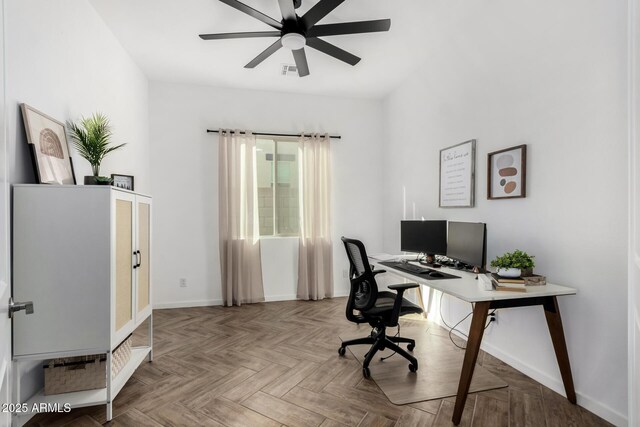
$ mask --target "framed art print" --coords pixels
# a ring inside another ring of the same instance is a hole
[[[76,185],[75,177],[66,138],[66,130],[64,124],[25,104],[20,104],[28,143],[31,150],[37,182],[45,184]]]
[[[476,140],[471,140],[440,150],[439,204],[439,207],[473,207],[475,196],[475,160]]]
[[[493,152],[488,154],[487,198],[492,200],[497,199],[522,198],[526,197],[526,144],[517,146]]]
[[[112,182],[112,186],[132,191],[134,190],[134,177],[129,175],[111,174]]]

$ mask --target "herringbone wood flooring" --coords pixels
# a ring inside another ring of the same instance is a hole
[[[451,426],[454,398],[397,406],[390,403],[373,381],[362,378],[360,365],[348,351],[346,359],[338,356],[339,332],[354,328],[344,317],[345,297],[315,302],[291,301],[249,305],[240,307],[206,307],[154,311],[154,363],[143,363],[114,401],[112,426],[213,426],[242,427],[265,426]],[[470,394],[460,426],[600,426],[609,424],[582,408],[570,404],[562,397],[488,354],[481,353],[479,363],[509,384],[508,388]],[[76,409],[66,414],[44,414],[34,417],[28,425],[80,427],[105,424],[105,406]],[[408,320],[405,324],[414,324],[420,320]],[[363,336],[369,331],[361,325]]]

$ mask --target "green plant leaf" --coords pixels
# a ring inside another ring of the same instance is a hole
[[[69,135],[75,148],[79,155],[86,159],[91,164],[94,177],[99,175],[101,162],[107,154],[124,146],[127,144],[122,144],[115,146],[110,144],[112,133],[109,119],[101,113],[95,113],[90,117],[81,119],[79,125],[67,120],[67,126],[69,130]]]
[[[496,257],[495,259],[491,261],[490,265],[495,268],[517,268],[522,270],[531,269],[535,267],[534,256],[530,256],[525,252],[517,249],[512,253],[506,253],[501,256]]]

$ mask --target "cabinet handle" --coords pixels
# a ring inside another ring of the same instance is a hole
[[[133,251],[133,254],[136,258],[135,264],[133,265],[133,269],[139,268],[138,267],[138,260],[137,251]]]
[[[34,313],[34,305],[32,301],[22,302],[14,302],[11,296],[9,301],[8,316],[9,318],[13,318],[15,312],[25,310],[27,315]]]
[[[137,263],[137,267],[140,267],[141,265],[141,252],[138,250],[136,251],[137,255],[137,259],[138,259]]]

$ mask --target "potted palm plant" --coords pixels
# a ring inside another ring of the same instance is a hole
[[[110,140],[112,136],[111,126],[108,118],[104,115],[100,113],[95,113],[91,117],[85,118],[83,117],[78,125],[68,120],[67,125],[70,137],[78,153],[89,162],[92,168],[93,176],[84,176],[84,185],[107,185],[111,184],[111,177],[100,176],[100,166],[102,161],[107,154],[122,147],[127,144],[112,145]]]

